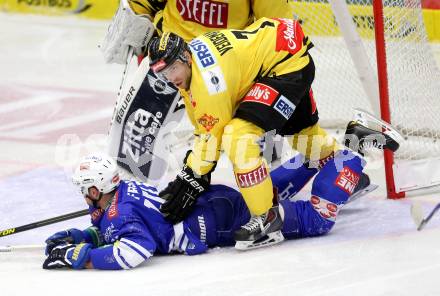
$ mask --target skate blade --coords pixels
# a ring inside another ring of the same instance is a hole
[[[350,196],[347,202],[348,203],[353,202],[353,201],[358,199],[363,196],[364,196],[373,191],[377,189],[379,186],[375,184],[370,184],[370,185],[362,189]]]
[[[387,135],[399,144],[403,143],[405,140],[401,133],[396,130],[392,125],[378,118],[369,112],[362,109],[355,109],[354,120],[358,122],[366,127],[375,130],[377,129],[371,125],[379,126],[383,131]]]
[[[268,246],[277,244],[283,241],[284,237],[280,230],[276,232],[270,233],[263,237],[255,241],[237,241],[235,245],[236,250],[244,251]]]

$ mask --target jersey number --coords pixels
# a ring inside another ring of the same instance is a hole
[[[252,35],[257,33],[259,29],[261,29],[267,27],[273,27],[275,26],[272,22],[268,21],[266,21],[262,23],[259,28],[258,28],[253,31],[234,30],[231,31],[232,34],[238,39],[247,39],[249,38],[245,35]]]
[[[129,183],[128,184],[128,195],[133,198],[137,200],[140,200],[139,191],[144,199],[143,203],[145,207],[152,209],[160,213],[160,206],[164,203],[164,199],[160,198],[152,187],[147,186],[144,184],[139,182],[133,181]]]

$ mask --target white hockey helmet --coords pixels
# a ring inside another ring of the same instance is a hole
[[[95,153],[85,157],[81,160],[72,177],[72,181],[74,185],[78,186],[83,196],[87,196],[89,188],[96,187],[101,194],[106,194],[116,189],[120,183],[120,179],[116,161],[113,158],[105,154]]]

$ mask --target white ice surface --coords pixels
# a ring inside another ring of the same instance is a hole
[[[207,254],[192,257],[180,255],[153,257],[150,261],[131,271],[110,272],[94,271],[47,271],[40,269],[44,256],[41,250],[0,253],[0,295],[171,295],[348,295],[353,296],[396,295],[440,296],[440,285],[437,281],[440,273],[440,216],[435,216],[423,231],[417,232],[409,214],[410,203],[415,199],[423,202],[425,213],[440,201],[438,193],[396,201],[386,200],[381,162],[369,166],[368,171],[374,181],[382,187],[367,197],[348,205],[342,210],[335,226],[329,235],[317,238],[288,241],[274,247],[246,252],[239,252],[232,248],[210,250]],[[69,18],[54,18],[31,16],[0,15],[0,153],[0,230],[83,209],[85,205],[68,181],[72,162],[78,155],[103,146],[122,67],[105,65],[97,47],[106,28],[106,22],[94,22]],[[80,228],[87,226],[89,220],[85,217],[1,238],[0,245],[41,244],[47,236],[55,231],[74,226]],[[229,168],[220,167],[215,176],[216,181],[231,182]],[[74,146],[62,140],[66,134],[78,135]]]

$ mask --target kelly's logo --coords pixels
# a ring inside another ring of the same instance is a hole
[[[256,102],[271,106],[274,101],[278,95],[279,94],[276,90],[269,86],[261,83],[256,83],[249,91],[243,100],[245,102],[247,101],[252,102]]]

